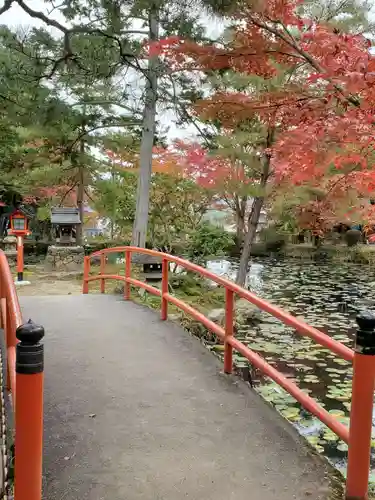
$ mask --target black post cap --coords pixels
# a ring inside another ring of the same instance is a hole
[[[356,320],[359,328],[356,333],[355,351],[362,354],[371,355],[375,355],[375,314],[370,311],[363,311],[357,315]]]
[[[44,336],[44,328],[40,325],[35,324],[31,319],[26,323],[19,326],[16,331],[16,338],[20,341],[16,346],[16,373],[31,375],[43,372],[44,368],[44,346],[39,342]]]
[[[375,328],[375,314],[370,311],[362,311],[356,316],[356,320],[358,325],[361,330],[369,331],[369,332],[374,330]]]
[[[35,323],[30,319],[27,323],[19,326],[16,330],[16,336],[19,341],[25,344],[34,345],[39,343],[44,336],[45,332],[43,326],[39,325]]]

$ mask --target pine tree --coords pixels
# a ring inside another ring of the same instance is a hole
[[[200,25],[201,16],[198,8],[185,0],[176,1],[154,0],[150,1],[142,0],[127,1],[119,3],[114,0],[103,2],[66,1],[57,8],[65,17],[68,22],[64,25],[29,7],[23,0],[17,2],[31,17],[39,19],[63,33],[60,40],[53,39],[42,30],[34,30],[39,40],[44,37],[44,56],[40,58],[45,66],[42,77],[53,79],[57,71],[61,74],[74,72],[90,74],[95,78],[106,78],[118,83],[122,80],[123,97],[131,101],[142,101],[142,137],[140,149],[140,172],[138,186],[137,207],[133,235],[133,243],[140,246],[145,246],[147,229],[152,153],[155,143],[157,122],[156,118],[158,109],[173,104],[178,113],[184,120],[191,119],[185,105],[189,93],[185,91],[189,81],[181,77],[177,79],[161,62],[157,56],[153,56],[149,51],[150,46],[162,37],[178,36],[187,36],[198,40],[203,38],[204,29]],[[98,58],[98,50],[106,51],[105,58]],[[97,67],[92,63],[95,57],[103,63]],[[87,60],[87,50],[95,55]],[[143,89],[140,96],[133,86]],[[2,10],[8,9],[13,2],[9,2]],[[135,76],[137,82],[129,84]],[[139,86],[139,78],[143,83]],[[181,93],[183,98],[179,99]]]

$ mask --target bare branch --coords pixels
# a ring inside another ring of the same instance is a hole
[[[148,31],[144,30],[126,30],[121,32],[121,35],[136,34],[144,35],[148,36]]]
[[[52,9],[48,11],[48,15],[49,15],[55,10],[60,8],[64,6],[64,2],[60,2],[62,3],[58,5],[54,5],[54,3],[55,2],[51,1],[52,7]]]
[[[86,189],[85,187],[84,190],[84,191],[87,197],[94,203],[95,201]]]
[[[63,202],[66,198],[70,192],[72,192],[75,187],[77,186],[78,182],[77,180],[70,189],[65,192],[60,201],[59,206],[61,206]]]

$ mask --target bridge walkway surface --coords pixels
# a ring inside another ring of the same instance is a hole
[[[331,499],[328,464],[315,455],[289,424],[243,382],[233,376],[222,374],[222,365],[199,341],[171,322],[162,322],[157,314],[146,308],[110,295],[83,295],[79,296],[22,296],[20,300],[24,319],[31,318],[45,327],[45,416],[43,498],[49,500],[257,500]]]

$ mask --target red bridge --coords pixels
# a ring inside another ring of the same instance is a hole
[[[168,254],[132,247],[120,247],[103,250],[85,258],[82,296],[21,297],[22,315],[6,256],[0,251],[1,324],[4,331],[3,356],[6,360],[6,392],[10,397],[12,411],[7,412],[8,425],[12,420],[15,443],[14,500],[123,500],[176,500],[190,498],[194,500],[259,500],[323,499],[344,498],[332,496],[332,468],[317,456],[287,422],[243,382],[232,374],[232,350],[240,352],[251,364],[276,382],[349,445],[345,499],[366,500],[369,476],[375,365],[375,317],[370,314],[361,314],[355,352],[326,335],[233,283],[183,259]],[[309,396],[234,336],[234,296],[243,298],[332,351],[337,356],[354,363],[350,429],[345,426]],[[221,327],[184,302],[169,293],[168,272],[171,261],[226,288],[225,327]],[[200,322],[224,343],[224,370],[199,341],[168,320],[168,304],[173,304]],[[162,263],[162,285],[160,289],[132,277],[132,256],[135,252],[159,257]],[[154,312],[131,302],[131,286],[140,287],[161,298],[161,317]],[[112,295],[88,295],[90,282],[100,279],[100,291],[104,294],[107,280],[124,281],[124,300]],[[125,254],[125,276],[106,274],[106,255],[112,252]],[[100,257],[100,274],[93,276],[90,272],[91,257]],[[46,335],[42,344],[43,328],[23,321],[30,318],[45,327]],[[45,383],[43,408],[43,378]],[[7,487],[12,490],[10,478]]]

